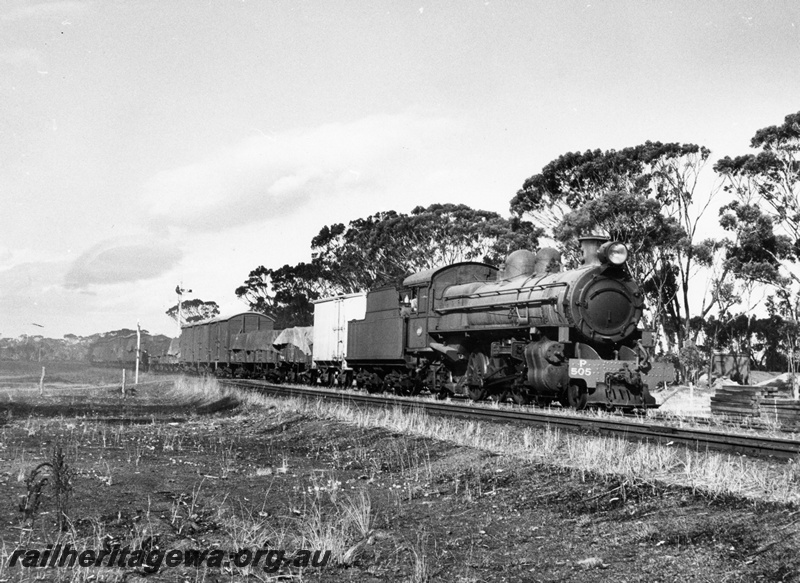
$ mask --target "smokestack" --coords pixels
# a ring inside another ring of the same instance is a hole
[[[599,265],[598,252],[599,249],[602,244],[610,240],[607,236],[599,234],[591,234],[578,239],[580,243],[583,255],[583,265]]]

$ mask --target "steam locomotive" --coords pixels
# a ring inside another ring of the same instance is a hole
[[[593,236],[582,238],[583,265],[573,270],[563,270],[559,251],[547,247],[535,253],[521,249],[510,254],[501,268],[477,262],[462,262],[409,275],[400,286],[389,286],[368,292],[362,317],[333,327],[315,321],[314,360],[318,363],[333,364],[317,355],[318,334],[336,330],[337,338],[327,344],[342,347],[341,385],[362,387],[371,392],[389,391],[412,396],[427,389],[442,399],[449,395],[464,395],[474,400],[511,398],[521,404],[533,402],[545,406],[556,400],[564,406],[579,409],[594,407],[637,409],[657,406],[649,390],[674,378],[672,364],[652,362],[653,334],[638,327],[644,308],[644,295],[626,267],[628,251],[624,244]]]

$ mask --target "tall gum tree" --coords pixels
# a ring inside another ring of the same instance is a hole
[[[313,324],[313,300],[318,299],[328,288],[321,277],[319,267],[310,263],[301,263],[294,266],[288,264],[276,269],[272,269],[260,266],[250,272],[244,283],[235,290],[235,295],[251,309],[274,317],[276,329],[297,326],[307,326]]]
[[[330,295],[367,291],[384,285],[397,283],[413,272],[467,260],[485,261],[495,265],[501,262],[507,253],[522,248],[535,250],[541,230],[535,229],[531,223],[514,218],[506,219],[496,213],[453,204],[433,204],[427,207],[417,207],[408,214],[386,211],[353,220],[348,225],[336,224],[322,227],[311,243],[312,262],[272,269],[261,265],[250,272],[244,283],[235,290],[236,295],[254,310],[264,312],[276,318],[276,327],[307,325],[313,321],[313,300]]]
[[[713,240],[698,241],[698,223],[707,210],[718,189],[714,186],[701,201],[697,199],[698,180],[711,152],[707,148],[694,144],[649,142],[620,150],[575,152],[564,154],[546,165],[541,172],[527,179],[511,202],[511,211],[518,217],[528,217],[568,248],[567,242],[596,228],[603,228],[629,245],[640,256],[632,260],[633,275],[645,284],[654,325],[663,331],[671,349],[681,347],[690,336],[689,324],[691,317],[690,288],[700,268],[710,263],[715,245]],[[714,302],[702,306],[703,316],[714,308]]]
[[[767,307],[772,314],[779,315],[786,321],[786,349],[790,371],[796,371],[798,362],[798,323],[800,316],[800,204],[800,112],[787,115],[782,124],[758,129],[749,145],[758,152],[732,157],[726,156],[717,162],[714,169],[723,178],[725,191],[733,195],[734,201],[721,209],[720,221],[724,229],[736,234],[737,243],[729,248],[727,258],[729,268],[741,278],[768,286],[771,292]],[[795,381],[794,394],[798,397],[798,385]]]
[[[185,300],[180,303],[181,318],[183,322],[195,322],[200,321],[218,316],[220,312],[218,304],[213,301],[207,301],[197,298]],[[179,304],[176,304],[165,311],[166,315],[178,322],[178,318]]]
[[[323,227],[320,232],[312,241],[313,263],[318,266],[333,290],[346,293],[365,291],[387,284],[398,282],[411,273],[462,261],[472,260],[498,264],[510,252],[521,248],[536,250],[541,231],[528,222],[516,218],[506,219],[494,212],[473,209],[465,205],[447,204],[433,204],[427,207],[416,207],[408,215],[391,211],[379,213],[352,221],[348,225],[338,224]]]

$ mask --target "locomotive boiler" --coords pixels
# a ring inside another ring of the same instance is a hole
[[[652,334],[638,327],[644,308],[643,292],[627,270],[627,247],[595,236],[582,238],[583,265],[574,270],[562,270],[559,251],[548,247],[536,253],[520,250],[510,254],[501,268],[475,262],[463,262],[413,274],[400,285],[374,290],[367,295],[365,317],[348,323],[347,363],[359,385],[374,393],[389,390],[403,394],[416,394],[426,388],[441,397],[458,393],[474,400],[511,398],[517,402],[547,405],[556,400],[567,407],[645,408],[657,405],[649,390],[659,382],[672,380],[672,365],[651,362]]]

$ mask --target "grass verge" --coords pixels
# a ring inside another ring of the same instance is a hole
[[[401,433],[443,440],[459,445],[522,458],[526,460],[582,472],[618,475],[632,483],[658,483],[686,487],[712,496],[731,495],[772,502],[787,503],[800,503],[800,460],[778,463],[744,457],[685,448],[633,442],[614,438],[583,436],[554,429],[533,429],[501,424],[475,422],[429,416],[422,410],[405,410],[399,407],[381,409],[329,403],[314,399],[275,398],[236,389],[224,389],[212,378],[193,385],[192,379],[181,385],[182,390],[192,391],[194,386],[204,394],[232,395],[246,405],[271,408],[315,418],[333,419],[364,428],[382,428]]]

